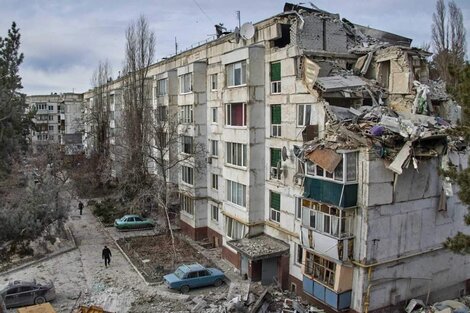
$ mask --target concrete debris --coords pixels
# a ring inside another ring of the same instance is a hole
[[[406,308],[405,307],[405,312],[410,313],[470,313],[470,309],[467,305],[470,301],[470,296],[459,299],[459,301],[455,300],[447,300],[435,303],[432,305],[425,305],[423,301],[418,299],[411,299]]]

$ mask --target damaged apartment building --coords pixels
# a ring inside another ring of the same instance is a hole
[[[428,302],[469,294],[469,259],[444,249],[442,245],[446,238],[464,230],[463,216],[465,209],[457,195],[457,186],[441,175],[439,170],[454,166],[461,170],[467,166],[466,148],[460,140],[447,136],[447,130],[460,119],[460,107],[445,93],[443,85],[428,79],[428,52],[411,47],[411,39],[372,28],[361,26],[324,11],[286,3],[283,12],[255,24],[245,23],[240,32],[224,33],[218,38],[158,62],[150,67],[148,80],[153,86],[152,102],[161,120],[174,113],[179,115],[181,143],[167,158],[193,153],[195,145],[205,145],[207,152],[203,155],[196,154],[168,173],[168,177],[179,189],[180,225],[182,232],[198,241],[210,241],[214,246],[222,248],[222,254],[242,275],[265,284],[275,283],[331,311],[384,312],[412,298],[421,297]],[[113,98],[111,104],[111,146],[120,130],[120,78],[108,85]],[[113,176],[119,176],[118,151],[111,152]],[[86,106],[93,105],[93,91],[84,95]]]

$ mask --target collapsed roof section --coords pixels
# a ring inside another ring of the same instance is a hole
[[[426,61],[429,53],[419,49],[393,46],[370,51],[358,58],[350,69],[339,66],[342,62],[328,63],[328,71],[321,70],[325,62],[324,58],[306,54],[303,58],[303,81],[309,91],[320,99],[323,104],[327,121],[324,136],[307,142],[298,154],[303,160],[309,160],[317,164],[317,157],[328,154],[328,160],[334,160],[334,151],[339,149],[352,150],[362,147],[367,147],[387,162],[387,167],[398,174],[402,174],[402,169],[411,164],[416,168],[420,159],[434,157],[446,154],[448,148],[459,150],[466,149],[465,145],[460,139],[448,136],[448,131],[460,118],[460,107],[452,101],[445,91],[445,84],[428,80],[428,69]],[[335,168],[334,164],[326,164],[324,168],[331,173]],[[442,108],[447,106],[453,109],[454,115],[447,114]]]

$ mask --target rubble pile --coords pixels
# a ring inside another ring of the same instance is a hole
[[[360,147],[368,147],[379,157],[389,161],[388,168],[398,174],[411,163],[416,169],[420,158],[429,158],[445,154],[448,148],[459,150],[466,148],[462,138],[449,137],[448,130],[452,127],[450,123],[439,117],[434,117],[418,114],[399,113],[385,106],[363,106],[357,109],[329,106],[324,106],[328,111],[330,119],[327,124],[325,138],[317,139],[304,143],[304,157],[319,149],[335,150],[340,149],[354,150]]]
[[[425,305],[423,301],[418,299],[414,299],[410,300],[410,301],[405,309],[405,313],[470,313],[470,296],[467,296],[457,300],[447,300],[435,303],[432,305]]]

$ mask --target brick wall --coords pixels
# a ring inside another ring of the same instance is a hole
[[[207,236],[209,240],[213,245],[214,247],[221,246],[222,246],[222,242],[223,236],[214,230],[210,228],[207,228]]]
[[[224,246],[222,246],[222,257],[227,260],[231,263],[238,269],[240,269],[240,257],[237,253],[231,252],[233,251]]]
[[[206,227],[194,228],[190,225],[180,220],[179,223],[180,228],[182,233],[194,240],[199,241],[204,239],[207,238],[208,228]]]

